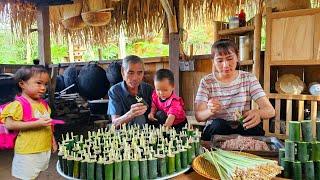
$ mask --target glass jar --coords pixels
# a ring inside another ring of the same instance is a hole
[[[239,26],[239,18],[236,16],[231,16],[229,19],[229,29],[232,29],[240,27]]]

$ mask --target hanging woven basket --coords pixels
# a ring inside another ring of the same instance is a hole
[[[272,0],[272,9],[275,11],[287,11],[291,10],[302,9],[311,8],[310,0]]]
[[[61,10],[63,15],[63,19],[61,22],[62,24],[66,29],[73,30],[84,28],[86,26],[81,17],[82,4],[80,3],[74,3],[76,4],[65,5],[61,6]]]
[[[111,12],[109,11],[106,11],[102,12],[86,12],[81,14],[81,16],[85,24],[92,26],[102,26],[106,25],[110,22],[111,18]]]

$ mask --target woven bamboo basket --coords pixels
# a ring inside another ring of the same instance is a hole
[[[81,16],[82,15],[78,15],[78,16],[71,17],[67,19],[62,20],[61,22],[66,29],[75,30],[80,29],[85,27],[86,25],[83,20]]]
[[[194,159],[192,163],[192,168],[199,174],[204,177],[209,178],[207,179],[219,180],[220,178],[220,177],[217,170],[214,165],[213,165],[208,161],[200,155]],[[251,154],[242,152],[234,151],[234,153],[244,155],[251,157],[258,157],[258,156]]]
[[[74,30],[83,28],[84,26],[85,28],[85,24],[83,21],[81,17],[82,5],[81,3],[76,3],[74,4],[64,5],[60,7],[60,11],[61,10],[63,15],[63,19],[61,22],[66,29]]]
[[[105,12],[86,12],[81,14],[81,16],[83,20],[87,25],[94,26],[102,26],[106,25],[110,22],[111,18],[111,12],[109,11]]]
[[[310,0],[272,0],[272,8],[276,11],[287,11],[291,10],[302,9],[311,8]]]

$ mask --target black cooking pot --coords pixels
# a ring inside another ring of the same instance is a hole
[[[107,79],[105,70],[96,64],[91,62],[81,68],[81,69],[78,76],[78,82],[79,94],[89,100],[94,100],[99,99],[105,97],[107,93],[110,86],[108,79]]]
[[[18,90],[16,82],[14,79],[14,78],[13,74],[0,74],[0,104],[3,104],[14,100],[16,95],[18,92]]]

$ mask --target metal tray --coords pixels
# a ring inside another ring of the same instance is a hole
[[[182,171],[176,172],[173,174],[162,177],[158,177],[158,178],[152,180],[164,180],[173,178],[184,173],[188,171],[191,167],[192,166],[188,165],[187,168],[180,170]],[[60,167],[59,160],[58,160],[56,164],[56,169],[59,175],[60,175],[64,178],[68,180],[82,180],[80,179],[74,178],[67,175],[63,173]]]
[[[245,136],[247,137],[251,137],[256,140],[265,141],[268,146],[270,150],[271,151],[263,151],[247,150],[243,150],[243,152],[245,152],[253,154],[260,156],[269,157],[277,157],[280,148],[284,148],[284,145],[282,141],[275,137],[257,136]],[[220,148],[221,145],[224,141],[236,138],[240,135],[237,134],[234,134],[230,135],[215,135],[213,136],[211,141],[212,143],[212,147]],[[236,150],[234,149],[223,149],[226,150]]]

